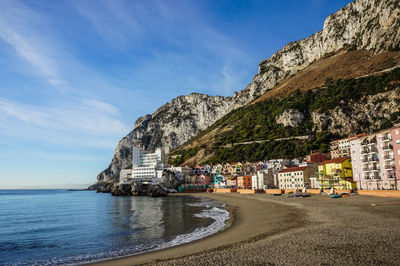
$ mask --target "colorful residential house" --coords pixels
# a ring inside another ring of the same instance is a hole
[[[266,168],[264,162],[260,161],[258,162],[253,163],[256,165],[256,170],[258,171],[262,169],[265,169]]]
[[[244,173],[248,175],[255,173],[257,171],[256,166],[255,164],[250,162],[246,162],[244,165]]]
[[[240,174],[244,172],[244,165],[242,163],[238,162],[234,163],[232,165],[232,173],[240,175],[238,174]]]
[[[251,189],[252,187],[252,176],[248,175],[244,176],[244,175],[240,176],[237,176],[237,187],[240,189]]]
[[[194,167],[193,166],[193,170],[192,174],[194,175],[198,175],[202,174],[202,170],[201,166],[197,165]]]
[[[212,168],[213,167],[208,164],[207,164],[203,166],[201,166],[201,173],[205,175],[207,175],[211,174]]]
[[[215,176],[216,176],[223,173],[223,166],[221,164],[217,164],[213,166],[211,172],[212,175]]]
[[[247,162],[244,164],[245,172],[247,175],[251,174],[255,174],[258,173],[256,172],[265,168],[264,162],[260,161],[258,162]]]
[[[224,178],[221,174],[216,174],[218,175],[214,176],[214,183],[213,181],[214,187],[218,187],[217,188],[224,186],[221,184],[224,183],[225,185]]]
[[[353,176],[357,184],[358,189],[367,190],[400,190],[398,183],[400,178],[397,174],[400,170],[399,158],[400,152],[400,125],[395,125],[395,127],[361,137],[350,141],[351,151],[351,157],[353,169]]]
[[[279,188],[282,189],[298,189],[300,190],[304,188],[310,188],[310,178],[316,175],[316,170],[312,167],[306,166],[302,166],[304,167],[291,167],[284,169],[281,170],[278,174],[278,178]]]
[[[336,158],[322,162],[318,167],[318,180],[320,188],[325,189],[331,188],[343,190],[353,190],[357,188],[356,184],[353,180],[353,176],[351,159],[344,157],[339,157],[341,158]]]
[[[198,176],[197,175],[197,179],[196,183],[199,184],[206,185],[210,185],[211,183],[211,177],[207,175],[202,174]]]
[[[226,182],[226,187],[231,188],[236,188],[237,186],[237,176],[230,176],[232,177],[227,178],[225,182]]]
[[[231,175],[232,173],[232,165],[229,163],[225,163],[223,166],[223,175]]]

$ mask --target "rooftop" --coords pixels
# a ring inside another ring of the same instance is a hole
[[[307,168],[309,168],[309,166],[304,166],[302,167],[292,167],[285,169],[282,170],[278,173],[293,172],[300,171],[304,171]]]
[[[336,158],[329,160],[327,160],[321,163],[321,165],[332,163],[341,163],[347,160],[349,158],[345,157],[338,157],[340,158]]]

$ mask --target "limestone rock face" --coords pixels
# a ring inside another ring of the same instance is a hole
[[[274,54],[268,59],[260,63],[258,73],[244,90],[230,97],[212,96],[194,93],[188,96],[180,96],[162,106],[154,113],[138,118],[135,123],[133,130],[119,142],[115,150],[113,158],[108,168],[99,174],[97,178],[98,182],[114,182],[118,180],[119,171],[127,167],[131,162],[131,149],[134,144],[148,150],[153,150],[158,147],[162,147],[167,151],[177,147],[211,125],[216,121],[229,112],[252,101],[272,88],[285,78],[298,72],[317,60],[341,49],[368,49],[378,53],[385,50],[400,48],[400,7],[398,0],[356,0],[337,12],[327,17],[322,30],[305,39],[290,43]],[[315,120],[325,120],[316,116]]]
[[[376,53],[398,47],[400,43],[400,6],[398,0],[356,0],[333,14],[327,17],[322,30],[305,39],[287,44],[284,48],[274,54],[268,59],[259,64],[259,71],[247,89],[253,91],[271,89],[284,78],[291,75],[308,66],[315,61],[329,54],[337,51],[343,48],[354,49],[365,49],[374,51]]]
[[[276,121],[277,124],[281,124],[285,126],[296,127],[303,121],[304,117],[303,112],[302,114],[299,110],[291,109],[287,109],[289,110],[285,110],[281,115],[277,116]]]
[[[365,97],[357,103],[343,104],[330,111],[327,113],[321,113],[315,112],[311,113],[313,123],[317,131],[327,131],[341,135],[350,135],[359,132],[370,132],[368,131],[379,129],[384,121],[389,118],[391,114],[400,111],[400,89],[387,92]]]

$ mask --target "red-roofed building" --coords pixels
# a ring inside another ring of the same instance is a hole
[[[326,154],[322,153],[315,153],[311,152],[311,154],[306,157],[305,160],[306,162],[311,163],[316,163],[318,164],[324,161],[328,160],[328,156]]]
[[[279,172],[278,175],[279,188],[282,189],[298,189],[300,190],[304,188],[309,188],[311,187],[311,183],[310,178],[312,177],[316,177],[316,169],[312,167],[308,166],[304,166],[302,167],[293,167],[284,169]]]

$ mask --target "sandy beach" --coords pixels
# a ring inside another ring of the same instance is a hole
[[[375,264],[398,265],[400,260],[400,199],[392,198],[382,198],[363,196],[355,196],[338,199],[332,199],[327,196],[314,195],[309,198],[295,198],[275,197],[264,194],[249,195],[231,194],[213,194],[203,193],[195,195],[208,197],[225,202],[232,214],[231,226],[218,234],[184,245],[136,256],[107,261],[99,264],[110,265],[127,265],[148,264],[171,265],[203,265],[207,264],[226,265],[283,264],[287,265],[312,264],[346,264],[369,265]]]

